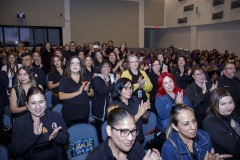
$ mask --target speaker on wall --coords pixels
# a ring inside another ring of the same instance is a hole
[[[224,12],[222,10],[221,12],[217,12],[212,14],[212,20],[219,19],[223,18],[223,14]]]
[[[215,6],[219,5],[224,4],[224,0],[213,0],[213,6]]]
[[[178,18],[178,24],[187,23],[187,17],[182,17],[184,18]]]
[[[236,0],[238,1],[232,1],[231,4],[231,9],[239,8],[240,6],[240,0]]]
[[[189,11],[193,10],[194,6],[194,4],[190,4],[192,5],[184,6],[184,13],[185,11]]]

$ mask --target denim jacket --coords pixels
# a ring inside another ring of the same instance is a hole
[[[174,131],[171,136],[172,141],[175,143],[176,147],[174,147],[174,146],[170,140],[167,140],[163,145],[161,153],[163,160],[188,160],[192,160],[192,156],[187,147],[184,143],[180,137],[177,132]],[[194,143],[196,151],[196,155],[198,160],[204,160],[204,157],[207,151],[210,152],[212,146],[209,135],[204,131],[198,129],[197,134],[194,140]],[[181,159],[180,155],[181,153],[182,158],[183,159]]]
[[[176,105],[176,102],[172,103],[172,101],[169,95],[167,94],[166,94],[162,96],[157,95],[155,104],[158,115],[157,113],[157,121],[156,128],[160,130],[160,131],[165,133],[168,126],[170,122],[170,112],[172,108],[172,106]],[[186,96],[183,96],[183,103],[192,108],[192,106],[190,102]]]

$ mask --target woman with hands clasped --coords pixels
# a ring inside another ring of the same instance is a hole
[[[191,70],[188,70],[187,66],[186,68],[186,62],[185,57],[181,56],[180,55],[177,59],[177,66],[172,69],[171,73],[175,79],[176,81],[177,86],[182,89],[186,89],[189,84],[190,84],[192,80],[191,75]]]
[[[106,130],[108,137],[108,138],[95,149],[91,152],[87,156],[86,160],[95,160],[100,158],[102,160],[116,160],[114,159],[123,160],[162,160],[162,159],[158,150],[154,149],[150,150],[149,149],[145,155],[145,153],[144,149],[141,144],[138,143],[140,142],[135,141],[136,137],[139,134],[139,130],[135,123],[136,122],[134,117],[128,109],[122,107],[118,107],[118,105],[112,105],[110,110],[108,114]]]
[[[170,112],[173,106],[179,103],[184,103],[188,105],[188,106],[192,106],[191,105],[188,99],[184,94],[184,93],[181,89],[176,86],[176,83],[174,78],[170,73],[166,72],[164,72],[159,76],[158,81],[158,90],[155,104],[157,112],[157,122],[155,130],[155,139],[158,143],[159,147],[158,149],[161,150],[161,146],[162,146],[166,139],[165,134],[170,121]]]
[[[132,115],[134,115],[135,120],[137,128],[139,129],[139,133],[137,137],[136,138],[137,141],[141,143],[144,141],[144,137],[142,127],[142,120],[143,118],[147,118],[148,114],[147,110],[150,109],[150,103],[148,99],[146,102],[144,102],[139,100],[136,96],[132,95],[133,91],[133,88],[132,83],[129,79],[125,78],[121,78],[116,82],[115,87],[113,93],[113,102],[110,104],[117,104],[122,107],[126,108],[130,111]]]
[[[195,116],[198,124],[198,128],[201,129],[203,121],[206,115],[207,108],[209,107],[210,103],[210,99],[211,91],[217,88],[218,84],[217,82],[214,84],[210,85],[210,83],[206,82],[205,77],[205,75],[203,70],[201,67],[197,67],[192,69],[192,76],[194,80],[186,89],[186,94],[191,103],[193,107]]]
[[[92,97],[94,94],[90,81],[91,81],[91,77],[86,74],[84,76],[82,73],[81,61],[79,57],[75,56],[72,56],[67,63],[65,71],[63,76],[60,81],[59,90],[59,99],[63,101],[63,104],[62,115],[67,127],[69,127],[74,124],[79,123],[88,123],[88,119],[90,111],[89,97]]]
[[[204,131],[197,129],[197,122],[194,113],[193,109],[184,104],[177,104],[173,106],[170,112],[171,118],[169,126],[166,133],[167,140],[164,144],[161,151],[163,160],[216,160],[220,160],[223,158],[228,158],[232,156],[225,154],[222,155],[216,154],[212,146],[210,138],[208,134]]]
[[[19,156],[25,159],[37,160],[56,159],[60,160],[67,159],[67,155],[64,146],[68,143],[69,139],[69,135],[67,131],[67,128],[61,116],[57,112],[53,112],[47,109],[46,108],[46,101],[44,95],[44,93],[42,89],[38,87],[33,87],[29,89],[26,99],[26,105],[29,111],[29,112],[15,121],[13,129],[12,143],[11,146],[12,152],[15,156]]]

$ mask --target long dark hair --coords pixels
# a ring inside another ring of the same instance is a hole
[[[71,77],[71,73],[70,66],[72,59],[76,58],[77,59],[79,60],[80,66],[81,69],[80,69],[79,73],[82,78],[83,74],[82,67],[82,62],[78,56],[72,56],[67,62],[64,73],[65,76],[70,78]]]

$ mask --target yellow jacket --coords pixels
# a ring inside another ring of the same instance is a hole
[[[150,92],[152,90],[153,86],[150,80],[145,71],[141,70],[139,70],[140,72],[144,77],[144,80],[148,83],[145,83],[142,87],[142,88],[146,93],[148,100],[150,96],[150,94],[146,92]],[[130,79],[132,82],[132,77],[130,73],[129,74],[129,70],[126,70],[122,73],[121,78],[122,78],[124,77]],[[133,91],[134,91],[139,88],[139,84],[138,83],[134,83],[136,84],[133,84]]]

